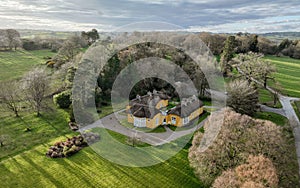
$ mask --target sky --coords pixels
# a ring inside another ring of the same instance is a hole
[[[292,31],[300,31],[300,4],[299,0],[264,0],[205,0],[1,0],[0,5],[0,28],[30,29],[41,30],[70,31],[77,31],[88,30],[95,28],[101,31],[113,31],[125,25],[138,22],[149,26],[150,21],[174,24],[185,31],[199,32],[204,31],[217,33],[242,32],[258,33]]]

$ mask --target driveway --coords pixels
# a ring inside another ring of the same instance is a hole
[[[126,136],[131,137],[135,136],[135,137],[140,139],[141,141],[155,146],[160,145],[162,145],[178,139],[179,138],[192,133],[194,132],[203,126],[206,120],[203,121],[196,126],[190,129],[181,131],[173,131],[167,127],[165,127],[166,131],[167,132],[159,133],[149,133],[143,132],[125,127],[118,122],[128,117],[125,116],[120,114],[125,110],[121,110],[121,111],[113,113],[95,122],[94,123],[84,127],[79,130],[81,132],[85,130],[91,129],[96,127],[108,129]]]

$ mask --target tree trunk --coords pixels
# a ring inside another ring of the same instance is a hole
[[[4,145],[2,141],[0,143],[0,147],[3,147]]]

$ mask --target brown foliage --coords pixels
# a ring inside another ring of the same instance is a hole
[[[224,115],[224,120],[220,132],[212,144],[204,151],[199,150],[201,141],[204,135],[205,134],[210,134],[208,127],[214,126],[211,122],[211,120],[207,121],[204,126],[205,133],[199,132],[195,134],[192,147],[190,148],[189,157],[190,162],[200,180],[207,185],[211,185],[215,178],[220,175],[223,171],[237,167],[237,166],[245,163],[249,155],[263,155],[272,161],[278,172],[279,182],[282,187],[293,187],[298,186],[298,167],[293,140],[291,140],[282,132],[282,128],[269,121],[257,120],[245,115],[238,114],[229,109],[224,109],[222,114],[216,116],[220,116]],[[231,173],[226,175],[230,177]],[[217,123],[221,123],[218,120]]]
[[[270,160],[261,155],[255,156],[250,155],[248,159],[246,164],[243,164],[237,167],[233,170],[229,170],[222,173],[222,175],[217,178],[214,182],[213,187],[216,188],[220,188],[225,186],[230,187],[243,187],[247,188],[252,187],[278,187],[278,178],[276,173],[276,169]]]

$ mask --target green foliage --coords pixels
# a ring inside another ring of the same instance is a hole
[[[54,104],[55,104],[59,107],[64,109],[69,108],[72,103],[71,95],[71,91],[69,90],[67,90],[53,96],[53,98]]]
[[[250,36],[249,45],[249,50],[253,52],[258,52],[259,50],[257,44],[258,46],[258,35],[252,35]]]
[[[234,36],[230,36],[226,39],[225,44],[223,51],[221,55],[220,64],[221,62],[221,70],[224,75],[227,75],[229,69],[230,70],[231,68],[229,64],[229,61],[234,57],[236,41]]]

